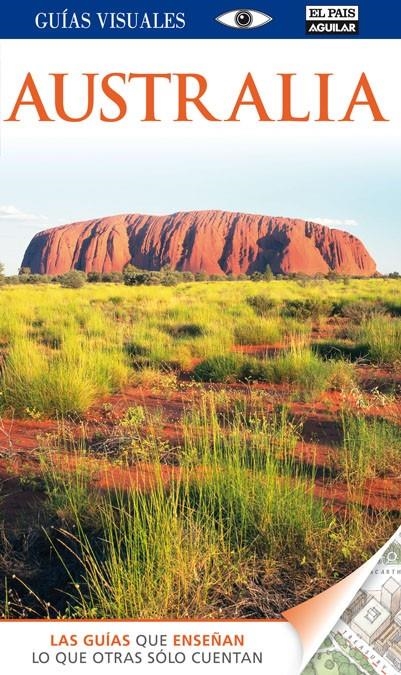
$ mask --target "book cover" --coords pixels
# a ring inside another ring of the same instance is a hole
[[[323,675],[391,675],[401,671],[400,484],[401,287],[399,182],[401,173],[400,10],[391,4],[315,5],[274,0],[242,7],[230,2],[187,3],[78,1],[72,7],[35,1],[1,9],[0,24],[0,666],[29,673],[166,672],[221,672]]]

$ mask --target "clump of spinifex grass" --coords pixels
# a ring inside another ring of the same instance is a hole
[[[391,318],[387,316],[383,316],[379,318],[373,318],[365,322],[360,329],[360,341],[364,343],[368,346],[369,354],[370,359],[375,363],[392,365],[397,364],[401,364],[401,319]]]
[[[350,485],[360,484],[368,478],[385,475],[393,474],[398,471],[401,458],[401,427],[386,420],[374,417],[368,419],[361,414],[342,412],[343,443],[340,455],[340,463],[346,479]]]
[[[334,362],[321,359],[317,354],[306,347],[294,344],[290,349],[269,358],[255,358],[245,357],[239,354],[227,354],[208,359],[197,365],[194,370],[194,378],[200,381],[215,382],[226,382],[231,380],[254,381],[293,384],[296,390],[305,396],[314,396],[330,388],[339,389],[350,387],[354,380],[354,370],[352,364],[345,361]]]
[[[269,344],[279,342],[282,338],[284,334],[284,325],[279,318],[255,318],[251,317],[236,324],[234,332],[234,337],[237,344],[248,345]]]
[[[93,339],[66,339],[59,349],[46,350],[28,338],[17,338],[9,350],[2,371],[1,382],[3,406],[18,415],[23,416],[29,411],[52,416],[83,412],[100,396],[119,388],[123,384],[128,381],[129,373],[124,354],[117,344],[95,343]]]
[[[294,384],[300,392],[313,397],[330,388],[338,389],[349,385],[353,380],[354,374],[352,365],[345,362],[337,363],[324,361],[308,348],[295,346],[293,348],[271,360],[271,381],[277,383],[285,383]]]
[[[243,365],[246,361],[241,354],[233,353],[228,353],[208,358],[198,364],[194,369],[193,373],[196,380],[203,382],[223,382],[232,381],[240,378]]]
[[[317,352],[330,358],[335,358],[340,354],[349,359],[356,360],[360,359],[375,364],[387,366],[401,365],[401,319],[393,317],[387,314],[378,314],[366,319],[357,324],[350,323],[340,331],[340,337],[349,339],[347,342],[335,341],[331,343],[316,343],[314,347]]]
[[[39,453],[40,471],[44,490],[48,498],[45,506],[51,517],[55,516],[63,523],[73,524],[77,519],[82,523],[92,523],[97,516],[97,510],[99,502],[99,495],[94,486],[96,474],[100,467],[99,462],[95,463],[86,446],[85,430],[83,428],[80,436],[76,439],[64,423],[60,423],[58,434],[50,436],[43,440],[41,449]]]
[[[384,314],[366,320],[358,325],[350,324],[340,331],[342,337],[348,338],[348,340],[335,340],[331,342],[318,342],[313,345],[313,350],[324,358],[331,359],[343,358],[352,361],[363,361],[374,364],[392,366],[401,364],[401,319],[388,316]]]
[[[223,464],[225,466],[237,462],[241,466],[261,470],[268,473],[271,462],[284,462],[287,469],[291,468],[295,471],[296,464],[294,452],[297,443],[300,439],[301,425],[296,423],[291,419],[286,406],[280,406],[267,415],[259,405],[256,409],[251,405],[242,404],[239,408],[228,399],[221,403],[219,392],[208,392],[184,415],[183,428],[184,443],[181,454],[181,462],[186,466],[192,467],[200,465],[210,467]]]

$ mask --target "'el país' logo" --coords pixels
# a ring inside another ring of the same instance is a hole
[[[307,34],[326,35],[332,34],[355,35],[359,34],[359,7],[356,5],[349,6],[345,5],[338,6],[328,5],[321,6],[309,5],[305,7],[306,31]]]

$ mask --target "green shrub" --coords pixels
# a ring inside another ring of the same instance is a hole
[[[207,382],[224,382],[233,379],[237,379],[240,373],[242,362],[243,360],[241,356],[236,354],[228,354],[226,355],[216,356],[205,360],[198,364],[194,369],[193,374],[196,380]]]
[[[264,295],[257,295],[245,298],[247,303],[255,312],[259,316],[265,317],[270,315],[276,309],[277,303],[273,299],[268,296]]]
[[[140,356],[149,356],[151,351],[149,347],[135,342],[128,342],[124,344],[124,349],[128,356],[132,358]]]
[[[259,282],[263,280],[263,275],[261,272],[257,271],[256,271],[252,273],[250,277],[252,281],[257,282]]]
[[[341,316],[356,324],[360,323],[378,315],[383,315],[386,313],[386,309],[382,302],[377,301],[360,300],[356,301],[345,301],[336,304],[333,309],[333,314]]]
[[[273,381],[273,360],[265,360],[254,358],[246,358],[244,361],[239,371],[239,379],[246,381],[252,381],[269,382]]]
[[[209,279],[209,275],[205,272],[201,271],[196,273],[195,272],[194,279],[197,282],[208,281]]]
[[[299,299],[289,300],[285,301],[283,306],[282,313],[283,316],[293,318],[304,321],[304,320],[311,319],[315,320],[323,316],[329,316],[332,310],[332,304],[330,301],[317,298],[312,298],[303,300]]]
[[[186,271],[182,272],[182,278],[183,282],[188,283],[193,282],[195,279],[195,277],[193,273],[189,271]]]
[[[349,360],[347,361],[369,360],[369,346],[365,344],[352,344],[334,341],[335,342],[316,342],[311,345],[313,352],[315,353],[325,360]]]
[[[234,337],[237,344],[248,345],[259,345],[277,343],[283,336],[282,324],[277,319],[254,319],[238,322],[236,325],[234,331]]]
[[[178,339],[183,338],[194,338],[202,336],[205,334],[204,328],[200,325],[195,323],[187,323],[183,324],[177,324],[170,326],[166,326],[166,332],[173,337]]]
[[[60,283],[62,287],[67,288],[79,289],[84,285],[86,280],[86,273],[78,270],[71,270],[61,276]]]

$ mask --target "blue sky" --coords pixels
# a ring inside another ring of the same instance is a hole
[[[39,146],[33,141],[14,143],[8,148],[4,142],[0,159],[0,260],[5,263],[7,273],[16,273],[31,237],[40,230],[63,223],[120,213],[168,213],[179,210],[211,208],[314,219],[321,218],[351,232],[362,239],[382,272],[401,270],[400,236],[401,218],[400,182],[401,172],[400,141],[380,138],[349,137],[346,142],[331,138],[297,138],[287,143],[270,138],[265,141],[246,138],[246,130],[239,129],[237,138],[229,142],[227,138],[193,138],[178,144],[160,136],[150,143],[145,139],[136,143],[112,138],[85,143],[80,139]]]

